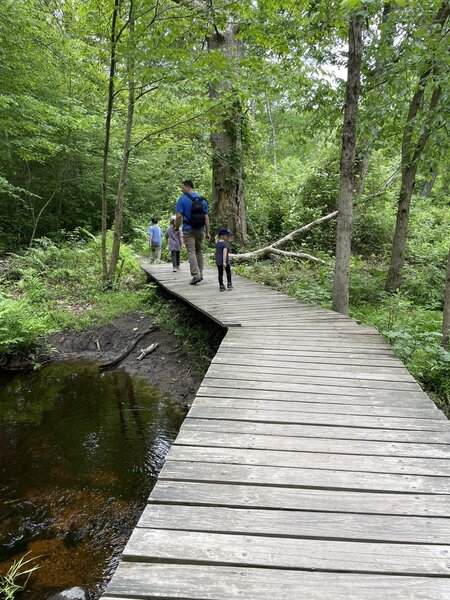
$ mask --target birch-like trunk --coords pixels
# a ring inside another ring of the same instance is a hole
[[[353,15],[349,25],[349,37],[348,46],[349,50],[347,70],[346,95],[342,140],[342,146],[340,168],[340,182],[338,204],[338,212],[336,242],[336,258],[334,275],[332,309],[337,312],[347,315],[349,306],[349,286],[351,247],[353,224],[353,208],[357,119],[362,55],[362,15]]]

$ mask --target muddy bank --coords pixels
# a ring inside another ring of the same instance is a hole
[[[138,375],[157,386],[176,401],[185,406],[191,405],[202,379],[202,374],[198,372],[198,367],[190,357],[182,350],[179,338],[167,332],[157,329],[144,336],[138,343],[133,351],[117,366],[132,374]],[[130,313],[117,318],[109,324],[79,332],[68,331],[48,336],[47,341],[52,347],[46,358],[53,361],[88,360],[103,363],[113,360],[140,334],[154,326],[152,317],[143,313]],[[138,360],[141,349],[154,343],[159,344],[158,348],[142,360]]]

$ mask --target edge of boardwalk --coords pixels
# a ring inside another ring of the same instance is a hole
[[[174,275],[169,264],[144,269],[159,285],[228,330],[169,454],[145,509],[124,551],[124,556],[104,595],[108,599],[260,600],[378,600],[383,595],[389,600],[450,600],[450,428],[447,420],[391,351],[378,332],[341,315],[299,302],[237,276],[236,292],[218,294],[214,270],[206,269],[206,282],[197,287],[188,285],[187,271]]]

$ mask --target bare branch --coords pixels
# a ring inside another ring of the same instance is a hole
[[[235,263],[239,263],[264,258],[273,254],[283,255],[283,252],[279,250],[279,248],[296,239],[311,230],[315,226],[326,222],[336,218],[338,213],[336,210],[311,222],[290,233],[279,240],[270,245],[255,251],[241,254],[230,254],[230,258],[232,258]],[[296,258],[307,258],[313,261],[315,257],[311,257],[303,253],[286,253],[293,255],[297,255]],[[321,259],[315,259],[319,262]]]

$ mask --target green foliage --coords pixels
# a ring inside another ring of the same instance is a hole
[[[65,328],[81,329],[98,322],[105,322],[124,312],[140,308],[146,299],[141,287],[144,278],[132,250],[124,244],[121,251],[119,277],[112,290],[105,290],[101,280],[100,239],[90,236],[86,239],[82,231],[67,237],[63,243],[57,244],[47,239],[38,240],[35,247],[20,254],[12,255],[7,262],[3,278],[0,282],[0,355],[15,353],[25,354],[33,349],[43,335]]]
[[[204,317],[197,311],[174,299],[151,283],[147,288],[147,310],[154,316],[156,324],[161,328],[172,333],[179,338],[184,351],[192,358],[199,374],[204,375],[226,331],[218,325],[214,326],[209,318]]]
[[[31,553],[29,552],[18,560],[14,561],[5,575],[0,576],[0,595],[2,595],[3,600],[14,600],[17,593],[24,590],[32,573],[40,567],[38,565],[30,566],[31,563],[40,557],[33,557],[25,560],[26,556]]]

